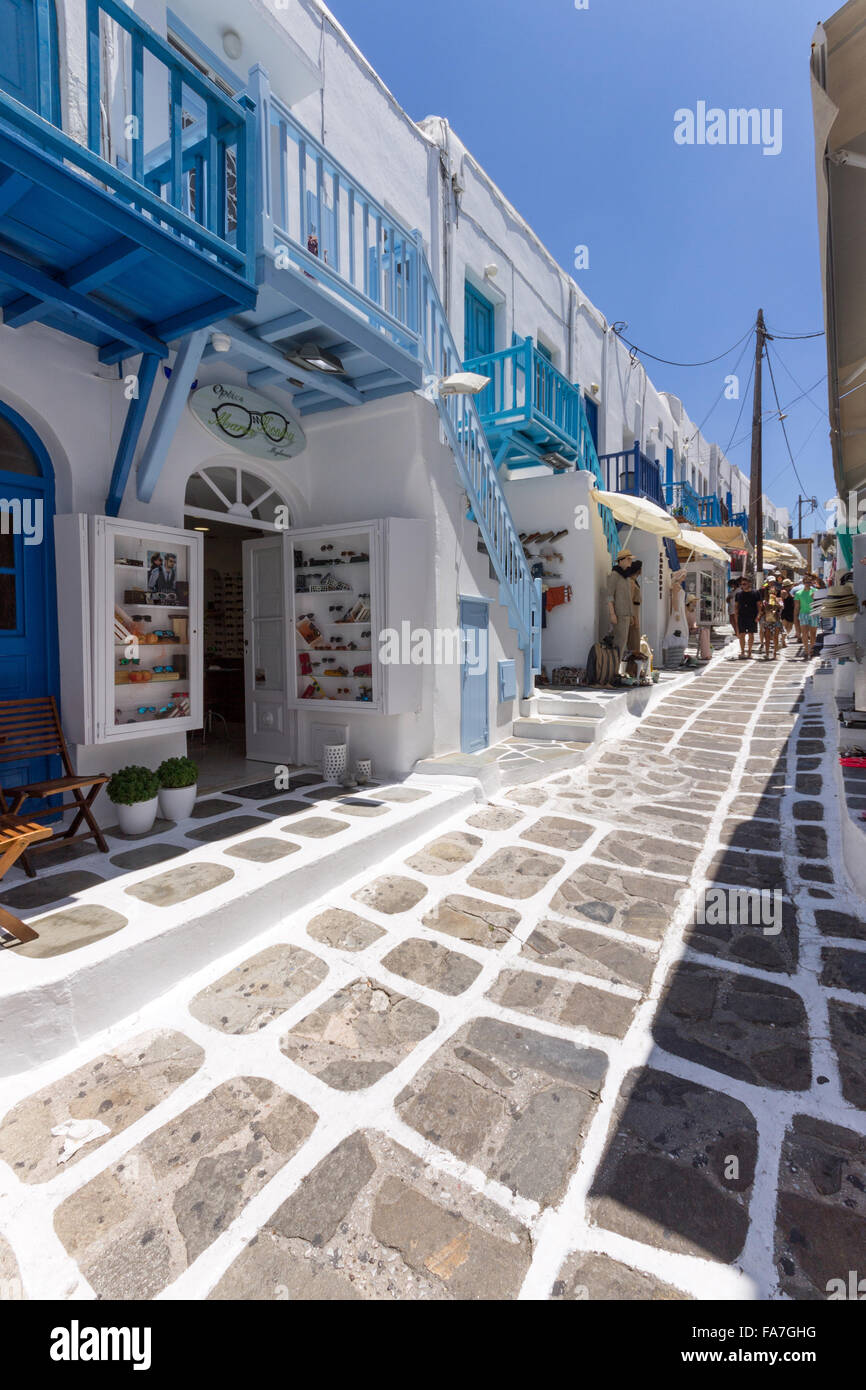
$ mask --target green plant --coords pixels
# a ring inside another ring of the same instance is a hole
[[[163,761],[157,771],[160,787],[167,789],[178,789],[191,787],[197,783],[198,775],[198,768],[196,763],[187,757],[175,757]]]
[[[150,801],[158,795],[159,781],[156,773],[145,767],[138,765],[129,765],[115,772],[107,784],[107,795],[113,804],[130,805]]]

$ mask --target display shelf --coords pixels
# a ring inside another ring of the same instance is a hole
[[[91,522],[94,582],[93,618],[95,730],[96,742],[149,735],[170,722],[178,730],[201,726],[202,653],[201,649],[202,571],[203,539],[196,533],[97,516]],[[178,640],[148,640],[152,635],[176,631]],[[150,680],[128,679],[149,672]],[[121,652],[129,655],[121,665]],[[139,564],[124,563],[138,558]]]

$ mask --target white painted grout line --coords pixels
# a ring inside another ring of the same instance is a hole
[[[0,1087],[3,1110],[141,1031],[163,1028],[181,1031],[206,1051],[203,1067],[135,1124],[46,1184],[25,1186],[0,1163],[0,1224],[18,1254],[24,1284],[31,1297],[93,1296],[53,1230],[53,1214],[60,1202],[222,1082],[243,1074],[262,1075],[312,1107],[320,1116],[316,1129],[296,1155],[255,1196],[221,1236],[159,1298],[204,1298],[270,1214],[337,1143],[360,1128],[377,1129],[427,1163],[491,1200],[529,1226],[537,1245],[522,1297],[545,1297],[568,1252],[577,1249],[601,1251],[699,1297],[750,1298],[765,1296],[772,1278],[772,1217],[778,1146],[791,1113],[820,1108],[821,1118],[866,1129],[866,1117],[827,1092],[781,1093],[743,1083],[657,1049],[650,1036],[653,1017],[670,968],[691,954],[682,948],[683,932],[692,919],[693,890],[680,905],[663,943],[651,988],[624,1040],[595,1036],[585,1028],[565,1026],[500,1006],[485,997],[488,988],[512,966],[626,997],[640,997],[629,987],[534,962],[520,951],[540,920],[557,916],[544,908],[561,882],[592,857],[593,850],[615,823],[599,821],[594,835],[577,851],[561,851],[524,840],[526,848],[565,859],[562,868],[530,899],[513,902],[468,885],[467,879],[479,866],[552,808],[525,808],[506,803],[524,818],[508,830],[490,831],[465,825],[469,806],[318,901],[182,981],[167,994],[65,1055]],[[431,1143],[406,1125],[393,1110],[394,1099],[454,1033],[482,1014],[604,1051],[611,1061],[599,1107],[565,1199],[558,1209],[543,1211]],[[627,1070],[651,1062],[664,1070],[743,1100],[756,1118],[759,1134],[758,1168],[750,1205],[753,1218],[746,1250],[736,1264],[762,1268],[760,1278],[711,1261],[659,1250],[586,1223],[583,1203],[602,1154],[614,1106]],[[437,1011],[439,1026],[382,1079],[364,1092],[338,1094],[278,1051],[278,1039],[348,982],[368,976]],[[323,982],[259,1032],[239,1036],[222,1034],[192,1017],[186,1005],[197,992],[278,941],[299,945],[329,965]],[[418,918],[443,897],[457,893],[520,912],[521,923],[499,952],[422,927]],[[387,970],[382,959],[412,936],[434,941],[479,963],[482,969],[469,989],[451,998]],[[310,938],[305,923],[328,906],[341,906],[385,928],[385,935],[363,951],[350,954]],[[422,874],[404,864],[424,844],[457,828],[478,835],[483,842],[470,864],[447,876]],[[412,910],[396,915],[382,914],[351,897],[356,888],[389,873],[415,878],[433,890]],[[692,891],[719,847],[718,835],[743,774],[748,748],[743,747],[726,793],[712,816],[692,880]],[[658,948],[658,943],[587,922],[587,930],[638,947]],[[744,746],[771,696],[775,671],[743,734]],[[733,683],[739,670],[679,730],[680,737]],[[770,1213],[770,1230],[754,1219],[760,1207]],[[720,968],[738,970],[737,963],[701,956]],[[766,979],[769,973],[743,967],[742,972]],[[792,977],[769,974],[769,979],[787,985]],[[589,769],[574,770],[586,786]],[[613,864],[611,869],[634,874],[628,866]],[[568,814],[587,823],[587,817],[571,809]],[[554,782],[542,784],[557,798]]]

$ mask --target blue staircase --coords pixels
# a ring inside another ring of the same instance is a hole
[[[499,602],[509,613],[509,625],[517,632],[519,648],[524,654],[523,697],[531,696],[534,676],[541,670],[541,581],[533,578],[500,482],[496,462],[473,397],[464,395],[441,396],[434,386],[438,380],[462,369],[461,355],[455,343],[419,238],[418,261],[420,268],[420,330],[425,366],[433,381],[433,391],[442,424],[454,454],[458,473],[466,492],[473,517],[499,583]]]

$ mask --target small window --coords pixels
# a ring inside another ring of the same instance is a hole
[[[18,430],[4,417],[0,414],[0,472],[10,473],[33,477],[41,477],[41,469],[35,454]]]

